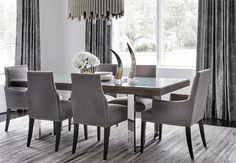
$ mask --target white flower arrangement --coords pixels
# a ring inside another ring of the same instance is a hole
[[[74,65],[74,67],[79,69],[81,73],[87,72],[91,72],[92,67],[96,66],[100,64],[100,60],[94,55],[88,52],[79,52],[79,53],[75,55],[73,63]]]

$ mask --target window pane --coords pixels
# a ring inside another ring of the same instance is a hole
[[[197,28],[198,6],[198,0],[164,0],[164,23],[165,27],[164,32],[164,40],[165,44],[164,51],[164,58],[161,63],[165,65],[176,66],[186,66],[195,67],[196,63],[196,54],[197,32]]]
[[[127,42],[129,42],[136,52],[135,51],[136,56],[137,64],[156,64],[156,0],[147,0],[149,1],[143,0],[125,0],[125,16],[118,21],[118,29],[119,37],[118,35],[119,49],[119,53],[122,59],[124,65],[130,65],[130,57],[127,46]]]
[[[4,67],[12,65],[14,65],[15,50],[16,22],[16,0],[0,0],[0,74],[3,74],[4,72]]]

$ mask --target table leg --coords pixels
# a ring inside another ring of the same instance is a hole
[[[135,140],[136,139],[135,136],[135,118],[134,101],[134,95],[130,94],[128,96],[128,153],[134,153],[136,147]]]
[[[40,139],[42,137],[41,132],[41,121],[39,120],[35,120],[34,127],[36,130],[34,131],[38,133],[36,134],[35,135],[35,139]]]

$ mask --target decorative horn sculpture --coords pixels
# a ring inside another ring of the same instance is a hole
[[[131,67],[130,71],[129,76],[130,79],[134,79],[136,75],[136,60],[135,55],[132,49],[128,43],[127,42],[128,49],[130,53],[131,59]]]
[[[115,79],[122,79],[123,73],[123,65],[120,57],[119,56],[114,50],[110,49],[110,50],[115,56],[117,60],[118,66],[115,76]]]

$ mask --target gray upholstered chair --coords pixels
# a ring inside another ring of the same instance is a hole
[[[152,101],[154,97],[147,97],[139,96],[135,96],[135,104],[134,102],[135,107],[134,107],[136,112],[141,112],[151,108],[152,106]],[[156,65],[137,65],[136,70],[136,77],[156,77]],[[128,101],[127,97],[119,97],[121,98],[114,99],[109,101],[109,103],[117,104],[128,105]],[[155,131],[154,136],[154,138],[155,140],[158,135],[158,131]],[[162,126],[162,124],[158,124],[154,126],[158,126],[159,130],[161,130]],[[158,138],[161,139],[161,137]]]
[[[99,65],[95,67],[95,72],[103,71],[112,72],[113,75],[115,75],[117,70],[117,64],[99,64]]]
[[[72,118],[72,113],[71,102],[69,101],[60,100],[59,95],[57,92],[54,81],[52,72],[30,72],[29,70],[28,75],[28,89],[27,94],[29,113],[29,128],[27,146],[28,148],[30,145],[32,136],[34,121],[35,119],[53,121],[54,123],[54,132],[56,136],[55,151],[58,151],[60,139],[62,122],[63,120]]]
[[[136,77],[156,77],[156,65],[137,65],[136,72]],[[152,105],[152,101],[153,99],[149,97],[135,96],[135,111],[137,112],[141,112],[147,109],[150,109]],[[126,105],[127,107],[128,101],[127,97],[122,97],[109,101],[109,103],[118,104]]]
[[[5,67],[5,87],[4,87],[6,103],[7,111],[6,121],[5,130],[7,133],[11,117],[11,111],[20,110],[28,110],[27,103],[27,99],[26,94],[27,88],[15,87],[10,86],[11,79],[12,80],[22,80],[26,81],[27,79],[27,73],[28,69],[26,65],[18,65],[20,66]]]
[[[189,96],[185,95],[171,94],[170,101],[153,100],[152,109],[147,110],[142,113],[141,141],[141,153],[144,149],[145,139],[145,130],[146,122],[150,122],[157,123],[172,125],[182,126],[186,128],[186,135],[189,152],[192,159],[194,159],[194,156],[192,148],[191,135],[191,126],[196,123],[199,123],[200,132],[204,146],[206,147],[206,144],[203,124],[204,112],[205,112],[208,93],[208,89],[210,81],[210,71],[209,69],[198,72],[197,73],[194,79],[191,92]]]
[[[71,74],[72,82],[72,108],[74,123],[74,133],[72,153],[75,153],[77,144],[79,124],[84,124],[88,125],[97,126],[99,133],[100,133],[100,127],[104,127],[104,152],[103,159],[106,160],[107,156],[109,140],[111,126],[124,121],[127,120],[127,107],[122,105],[114,104],[108,104],[103,92],[100,81],[100,76],[95,74],[76,74]],[[99,141],[100,139],[100,134],[98,135]]]
[[[95,67],[95,72],[104,71],[108,72],[112,72],[112,76],[113,75],[115,76],[117,69],[117,64],[99,64],[99,65]],[[105,94],[105,96],[108,102],[115,99],[116,95],[117,94],[111,93],[107,93],[109,94]]]

